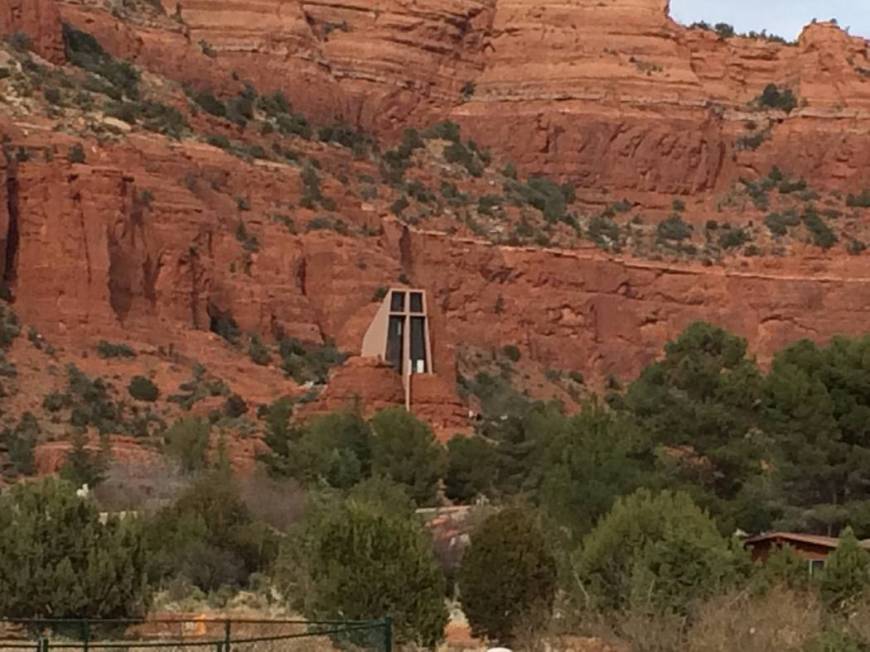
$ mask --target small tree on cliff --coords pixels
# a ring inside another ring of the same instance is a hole
[[[95,505],[77,496],[73,485],[50,478],[42,481],[17,486],[0,498],[0,611],[5,617],[100,618],[118,618],[144,615],[147,604],[146,557],[139,523],[134,520],[121,521],[111,518],[103,524]]]
[[[459,586],[463,609],[476,635],[507,643],[515,639],[519,625],[541,627],[548,619],[554,602],[557,578],[555,559],[549,551],[545,537],[531,513],[521,508],[508,508],[486,519],[472,536],[471,547],[466,551],[459,573]]]

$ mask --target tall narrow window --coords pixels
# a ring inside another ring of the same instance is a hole
[[[404,329],[405,317],[401,316],[391,316],[389,319],[386,352],[386,360],[398,371],[402,372]]]
[[[423,313],[423,297],[422,293],[418,292],[412,292],[410,295],[410,311],[416,313]]]
[[[424,317],[412,317],[411,322],[410,341],[412,373],[428,373],[428,364],[426,346],[426,326]]]
[[[405,312],[405,292],[393,291],[391,297],[391,304],[390,308],[391,312]]]

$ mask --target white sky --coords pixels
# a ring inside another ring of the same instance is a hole
[[[703,20],[711,24],[722,22],[730,23],[740,32],[767,30],[791,40],[798,36],[802,28],[816,17],[820,20],[837,19],[841,27],[850,29],[851,34],[870,38],[870,0],[671,0],[671,14],[674,19],[685,24]]]

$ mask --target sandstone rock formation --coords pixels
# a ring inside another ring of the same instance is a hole
[[[0,8],[0,35],[7,36],[20,33],[29,40],[35,52],[51,62],[58,63],[64,61],[64,52],[59,9],[54,0],[6,0]]]
[[[405,224],[387,215],[394,188],[382,183],[367,200],[351,188],[362,178],[377,187],[378,164],[323,142],[304,142],[295,160],[243,155],[210,143],[214,136],[264,147],[269,136],[191,109],[181,84],[232,97],[249,81],[261,94],[280,89],[318,125],[338,120],[371,130],[388,141],[404,128],[450,117],[493,152],[498,166],[512,161],[528,173],[544,173],[575,185],[583,208],[626,197],[641,210],[668,210],[676,195],[691,202],[700,223],[737,179],[762,177],[774,165],[840,197],[870,186],[870,45],[829,23],[808,26],[796,45],[742,38],[726,39],[672,22],[665,0],[474,0],[351,0],[340,5],[322,0],[163,0],[163,11],[112,12],[93,0],[13,0],[0,14],[2,32],[25,32],[40,55],[58,63],[64,54],[59,17],[95,37],[110,54],[136,63],[153,92],[188,116],[192,136],[175,141],[92,111],[36,111],[36,91],[0,106],[0,131],[9,144],[0,158],[0,272],[22,320],[71,349],[104,337],[127,339],[178,353],[190,368],[201,357],[253,405],[304,391],[274,364],[255,365],[209,332],[219,320],[231,316],[240,331],[273,342],[280,334],[358,354],[380,290],[400,283],[424,287],[429,292],[436,376],[414,387],[415,409],[444,437],[468,430],[467,410],[455,391],[456,346],[519,347],[526,358],[551,370],[580,370],[593,387],[612,376],[628,380],[660,351],[663,343],[696,318],[717,322],[746,337],[762,362],[791,340],[864,332],[870,285],[867,256],[848,257],[799,243],[789,256],[731,258],[716,266],[647,259],[580,246],[571,249],[498,245],[471,236],[453,207],[421,224]],[[328,387],[308,413],[342,407],[358,396],[369,410],[404,401],[401,380],[379,364],[352,359],[331,375]],[[308,228],[325,211],[302,206],[305,162],[323,165],[322,184],[351,231]],[[499,193],[494,174],[476,182],[460,177],[440,159],[412,171],[436,188],[442,180]],[[752,103],[769,82],[794,91],[800,102],[793,112],[762,110]],[[747,132],[764,135],[756,150],[739,144]],[[843,222],[864,225],[868,213],[856,209]],[[85,160],[72,163],[67,152],[81,142]],[[258,246],[245,246],[245,233],[252,234]],[[718,219],[747,221],[728,212]],[[133,370],[114,371],[126,382]],[[242,456],[253,459],[253,443]]]

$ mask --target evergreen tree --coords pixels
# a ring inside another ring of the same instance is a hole
[[[87,448],[87,439],[85,434],[77,431],[72,438],[72,446],[60,470],[60,477],[78,487],[87,486],[92,490],[105,480],[110,454],[108,439],[101,439],[101,446],[99,451],[92,451]]]
[[[826,605],[832,609],[841,610],[846,608],[865,591],[870,583],[870,553],[860,545],[851,528],[847,527],[840,536],[839,544],[836,550],[828,556],[820,582],[822,597]]]
[[[418,505],[428,505],[434,502],[443,464],[443,450],[436,440],[432,431],[427,425],[403,409],[394,408],[381,411],[372,418],[371,425],[373,434],[371,468],[373,474],[380,475],[408,488],[409,493]]]
[[[468,618],[473,634],[504,643],[510,643],[515,639],[518,626],[541,628],[546,622],[552,610],[557,586],[556,562],[549,550],[543,533],[532,514],[521,508],[507,508],[487,518],[472,535],[471,544],[463,558],[459,573],[459,587],[463,610]]]
[[[676,487],[689,492],[697,501],[718,513],[727,511],[726,503],[738,498],[747,480],[759,472],[762,443],[756,436],[762,377],[755,363],[746,357],[747,342],[709,324],[697,322],[688,327],[675,341],[666,344],[664,359],[645,368],[626,394],[625,405],[656,442],[666,447],[660,456],[663,474],[676,477]],[[685,454],[673,454],[678,446]]]
[[[471,502],[479,496],[493,494],[496,477],[497,451],[494,445],[479,436],[469,437],[456,436],[447,442],[447,465],[445,475],[445,493],[450,500],[463,503]]]
[[[39,482],[19,485],[0,497],[0,611],[5,617],[98,618],[127,618],[145,615],[148,599],[146,572],[147,559],[139,522],[133,519],[101,521],[99,513],[91,502],[76,495],[74,486],[55,479],[46,479]]]
[[[352,498],[344,502],[330,501],[310,514],[298,540],[288,541],[280,568],[285,570],[278,574],[289,587],[288,594],[298,597],[296,606],[310,619],[376,619],[388,614],[392,617],[397,642],[419,645],[432,648],[442,639],[447,616],[444,600],[444,580],[435,561],[431,545],[420,523],[406,512],[395,513],[371,500]],[[373,643],[355,639],[357,643]]]
[[[720,535],[713,520],[692,502],[687,494],[665,491],[657,494],[641,489],[629,496],[617,500],[613,508],[584,539],[574,564],[576,576],[583,585],[585,594],[598,607],[606,610],[630,607],[667,611],[685,612],[692,602],[728,587],[746,568],[747,558]]]

